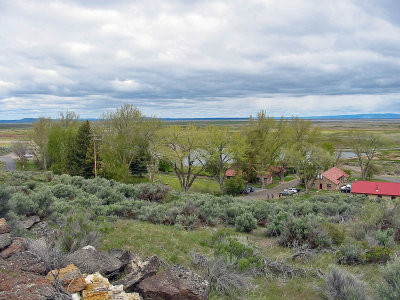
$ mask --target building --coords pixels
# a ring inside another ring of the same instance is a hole
[[[237,174],[236,170],[230,168],[225,172],[225,176],[228,180],[229,179],[237,175]],[[271,173],[267,171],[264,177],[265,183],[267,185],[272,183],[273,181],[273,177]],[[261,179],[259,176],[258,179],[261,183]],[[242,175],[242,172],[239,172],[239,175]]]
[[[349,175],[340,169],[336,167],[334,167],[330,169],[319,175],[315,178],[309,182],[308,186],[312,189],[327,190],[339,190],[341,186],[345,185],[348,181]]]
[[[355,181],[352,183],[351,192],[353,194],[363,194],[368,196],[371,198],[376,198],[393,199],[400,198],[400,183],[390,182],[385,182],[363,181]]]

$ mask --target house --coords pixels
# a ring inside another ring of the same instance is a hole
[[[233,169],[229,168],[225,173],[226,178],[229,179],[237,175],[237,171]],[[271,173],[270,172],[266,172],[264,176],[265,184],[271,184],[273,181],[273,177]],[[258,180],[261,181],[261,179],[262,178],[258,177]],[[239,172],[239,175],[242,175],[242,172]]]
[[[370,198],[374,198],[395,199],[400,197],[400,183],[390,182],[385,182],[363,181],[355,181],[352,183],[351,192],[353,194],[363,194],[369,196]]]
[[[226,169],[225,176],[228,180],[229,179],[235,176],[236,176],[237,173],[236,170],[232,169],[228,169],[227,171]]]
[[[310,188],[322,190],[339,190],[341,186],[342,186],[347,183],[349,176],[349,175],[340,169],[336,167],[334,167],[330,169],[319,175],[308,183],[309,187]]]

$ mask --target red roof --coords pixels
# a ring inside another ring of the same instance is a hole
[[[228,169],[225,174],[226,177],[231,177],[236,175],[236,171],[233,169]]]
[[[400,196],[400,183],[388,182],[361,181],[353,181],[351,189],[351,193],[366,194],[379,195],[396,196]]]
[[[328,179],[333,182],[333,183],[338,184],[340,183],[339,179],[343,176],[347,178],[349,175],[340,169],[336,167],[334,167],[322,173],[322,176]]]

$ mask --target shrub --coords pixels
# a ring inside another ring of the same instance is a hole
[[[10,187],[0,186],[0,216],[4,216],[7,212],[9,208],[9,206],[8,202],[11,197],[12,193],[12,189]]]
[[[252,277],[249,273],[238,270],[234,262],[221,256],[209,258],[206,257],[197,253],[191,253],[192,260],[192,264],[201,271],[206,279],[210,282],[212,289],[219,293],[229,295],[231,299],[241,296],[251,288],[250,280]]]
[[[144,221],[148,221],[156,224],[160,224],[164,221],[166,213],[165,214],[165,209],[162,205],[156,204],[152,205],[148,205],[144,206],[140,209],[139,217],[139,220]]]
[[[66,257],[62,250],[61,251],[60,245],[54,242],[49,242],[42,238],[35,240],[29,239],[25,239],[24,244],[27,250],[34,254],[44,265],[46,267],[46,271],[48,272],[55,269],[59,269],[64,266],[65,259]]]
[[[306,243],[310,245],[311,248],[321,248],[330,246],[331,242],[329,237],[318,225],[318,220],[312,215],[308,215],[297,218],[289,218],[286,222],[279,238],[279,242],[281,245],[290,247],[293,243],[304,244]]]
[[[130,184],[121,184],[117,187],[116,191],[124,195],[125,197],[130,198],[134,198],[136,195],[136,189],[134,185]]]
[[[383,281],[377,288],[377,292],[380,297],[385,300],[395,300],[400,299],[400,259],[398,258],[391,262],[387,262],[386,266],[382,270]]]
[[[394,240],[394,230],[393,228],[389,228],[385,230],[376,231],[375,236],[376,239],[379,243],[379,245],[391,248],[394,248],[396,244]]]
[[[225,193],[229,195],[238,195],[245,187],[245,180],[242,179],[241,176],[234,176],[234,177],[227,180],[226,180],[224,185]]]
[[[71,185],[63,184],[55,184],[51,189],[54,196],[60,199],[74,199],[76,196],[78,192],[77,188]]]
[[[391,249],[385,246],[376,246],[368,249],[368,250],[365,254],[365,260],[370,263],[384,263],[390,260],[390,258],[393,252]]]
[[[269,236],[275,236],[273,237],[280,236],[280,235],[284,229],[284,227],[286,223],[290,216],[289,213],[282,210],[283,211],[279,211],[276,215],[275,213],[267,226],[266,235]]]
[[[339,299],[344,300],[365,300],[369,298],[367,294],[367,289],[368,287],[366,283],[356,278],[355,276],[348,272],[337,268],[333,268],[326,273],[324,277],[325,285],[325,295],[328,300],[335,300]]]
[[[54,209],[53,204],[56,200],[53,195],[50,189],[46,187],[45,187],[32,194],[31,195],[33,201],[37,204],[38,208],[36,213],[40,215],[41,216],[46,216],[50,215],[53,211]]]
[[[235,227],[237,231],[242,232],[246,232],[248,233],[257,228],[257,221],[253,216],[251,213],[244,213],[243,215],[236,217],[235,223]]]
[[[13,194],[9,201],[8,200],[9,207],[15,214],[20,215],[27,215],[34,214],[37,212],[38,208],[38,204],[34,202],[30,196],[31,195],[26,195],[25,193],[19,192],[14,194]]]
[[[342,227],[338,225],[330,223],[323,223],[321,227],[328,235],[332,241],[335,245],[340,245],[344,242],[345,238],[345,232],[344,227]]]
[[[158,184],[147,183],[143,183],[141,184],[135,185],[136,192],[136,196],[138,199],[152,201],[160,202],[165,199],[166,196],[170,190],[170,189],[171,188],[166,185]]]
[[[67,217],[66,222],[63,228],[62,234],[60,239],[61,247],[67,252],[72,252],[81,248],[85,246],[90,245],[96,247],[98,243],[100,237],[100,233],[96,231],[94,226],[89,219],[89,215],[83,211],[79,211],[77,212],[73,212]]]
[[[363,255],[364,253],[363,249],[359,243],[348,240],[347,239],[343,245],[339,248],[339,254],[338,263],[343,264],[349,265],[362,264],[364,263],[364,259]]]
[[[98,198],[104,200],[102,201],[103,203],[101,204],[107,205],[120,202],[125,199],[123,195],[112,188],[110,187],[105,187],[98,191],[96,195]]]

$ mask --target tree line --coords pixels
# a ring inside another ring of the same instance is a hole
[[[297,117],[276,119],[268,116],[265,111],[261,111],[245,125],[238,129],[227,126],[208,125],[203,127],[192,124],[185,126],[169,125],[154,117],[146,117],[137,107],[127,104],[114,111],[105,112],[98,122],[79,121],[79,116],[72,112],[62,113],[57,120],[42,117],[34,123],[31,137],[34,147],[33,152],[42,168],[60,174],[65,173],[89,178],[95,176],[95,160],[100,175],[106,178],[127,182],[131,173],[141,175],[147,173],[152,183],[160,169],[169,169],[174,172],[183,191],[188,191],[198,177],[205,172],[214,178],[223,193],[226,179],[225,173],[229,169],[234,169],[237,175],[236,180],[254,181],[260,179],[263,189],[266,185],[265,176],[274,170],[283,179],[285,170],[290,168],[307,189],[308,182],[318,174],[338,163],[338,157],[332,145],[322,141],[321,130],[308,121]],[[362,133],[353,133],[348,142],[358,158],[363,180],[367,176],[372,161],[384,144],[379,136]]]

